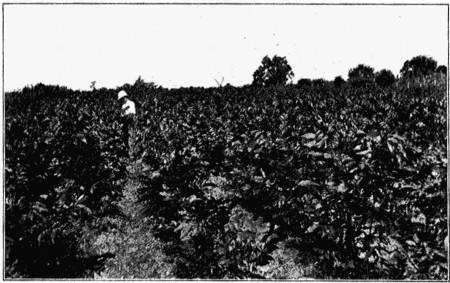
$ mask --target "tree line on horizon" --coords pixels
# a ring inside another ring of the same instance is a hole
[[[312,79],[310,78],[300,78],[295,85],[292,81],[294,73],[292,68],[285,57],[275,55],[271,58],[266,55],[262,60],[260,65],[253,74],[253,79],[252,83],[243,85],[244,88],[249,87],[283,86],[288,84],[300,87],[322,87],[328,84],[333,86],[339,88],[347,84],[353,87],[362,87],[372,85],[376,85],[380,87],[388,87],[400,82],[405,82],[409,83],[414,82],[422,83],[428,81],[438,79],[446,81],[447,77],[447,66],[443,65],[438,65],[436,60],[431,57],[420,55],[404,62],[403,66],[400,70],[400,76],[395,76],[391,70],[385,69],[375,72],[374,68],[366,64],[362,63],[348,70],[348,78],[346,81],[341,75],[337,76],[331,81],[321,78]],[[48,85],[41,83],[34,85],[28,85],[19,90],[5,92],[5,100],[13,99],[19,99],[16,95],[20,93],[20,99],[26,99],[40,96],[52,93],[70,92],[72,90],[66,86],[52,85]],[[168,89],[153,82],[145,82],[140,75],[133,84],[126,83],[111,89],[132,92],[137,88],[141,90]],[[96,88],[96,81],[91,81],[90,90],[103,92],[109,90],[106,87]],[[216,87],[194,87],[178,87],[179,90],[207,89]],[[219,88],[226,87],[236,87],[229,83],[223,84],[223,77],[221,82],[216,81]],[[84,92],[79,89],[74,92]]]
[[[385,69],[375,72],[373,67],[363,64],[359,64],[348,71],[348,77],[347,84],[358,87],[373,84],[383,87],[387,87],[402,79],[411,80],[423,79],[435,75],[446,77],[447,69],[446,65],[437,65],[437,61],[430,57],[420,55],[414,57],[410,60],[405,61],[400,71],[400,78],[395,76],[390,70]],[[262,60],[261,64],[255,72],[254,71],[252,86],[284,85],[294,77],[294,73],[286,58],[280,56],[274,55],[272,59],[266,55]],[[321,78],[317,79],[302,78],[298,80],[297,85],[302,86],[323,86],[327,81]],[[334,86],[339,87],[347,82],[340,76],[336,76],[333,82]]]

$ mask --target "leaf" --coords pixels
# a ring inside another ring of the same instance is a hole
[[[196,195],[191,195],[188,200],[190,204],[191,203],[192,203],[196,201],[200,201],[201,200],[199,197],[198,199]]]
[[[282,238],[280,238],[274,235],[271,235],[268,239],[264,246],[267,252],[269,252],[269,253],[276,249],[277,249],[277,243],[279,243],[280,242]]]
[[[316,134],[312,133],[309,133],[302,135],[303,138],[308,139],[314,139],[316,136]]]
[[[227,265],[231,262],[230,260],[225,258],[224,256],[223,259],[219,260],[218,265],[221,266]]]
[[[316,143],[316,142],[317,141],[313,140],[309,142],[304,145],[309,148],[313,147]]]
[[[337,191],[342,193],[347,191],[347,186],[346,188],[345,183],[342,183],[338,186]]]
[[[184,123],[181,124],[181,125],[186,128],[189,129],[191,128],[188,124]]]
[[[441,252],[437,250],[433,250],[434,254],[437,255],[443,259],[445,259],[448,257],[446,255]]]
[[[307,229],[306,233],[313,233],[319,226],[319,222],[314,222],[313,225],[312,225]]]
[[[255,140],[259,140],[257,139],[263,135],[263,132],[261,131],[256,131],[255,134]]]
[[[372,130],[368,132],[368,135],[373,138],[377,138],[379,135],[379,133],[377,131],[373,130]],[[380,138],[381,140],[381,137]]]
[[[184,228],[184,227],[188,225],[188,224],[184,222],[182,223],[178,226],[178,227],[173,230],[176,232],[177,232]]]
[[[159,171],[156,171],[152,172],[152,173],[150,177],[151,178],[153,179],[154,178],[160,177],[161,175]]]
[[[394,151],[394,147],[389,143],[387,143],[388,148],[391,153],[395,152]]]
[[[198,231],[198,228],[196,224],[190,223],[185,223],[187,224],[182,227],[180,237],[181,241],[187,241],[191,239]]]
[[[308,152],[308,155],[310,155],[314,157],[322,157],[324,154],[321,152],[312,151]]]
[[[426,222],[426,216],[422,213],[420,213],[420,214],[416,216],[418,217],[413,217],[411,218],[411,222],[414,223],[425,224]]]
[[[203,187],[218,187],[218,185],[211,182],[210,182],[203,184]]]
[[[77,204],[77,207],[82,208],[86,213],[90,215],[92,214],[92,210],[87,207],[86,206],[81,204]]]
[[[35,209],[40,213],[44,212],[48,212],[48,210],[45,205],[45,204],[38,202],[34,205],[33,206],[34,210]]]
[[[86,198],[87,198],[84,194],[80,196],[77,200],[78,203],[80,203],[86,200]]]
[[[143,167],[142,171],[145,172],[149,171],[151,168],[152,167],[145,165],[143,162],[142,164],[142,169]]]
[[[388,144],[390,142],[394,144],[398,144],[398,142],[395,138],[391,137],[389,138],[388,139]]]
[[[331,159],[332,157],[332,155],[328,153],[325,153],[324,156],[325,159]]]
[[[416,243],[415,242],[410,240],[406,240],[406,243],[410,246],[416,246]]]
[[[317,183],[313,182],[310,180],[303,180],[299,182],[298,186],[302,187],[317,186],[321,186]]]
[[[335,190],[340,193],[344,193],[346,192],[348,188],[345,185],[345,183],[342,183],[338,186],[332,186],[334,190],[335,188]]]
[[[382,139],[381,136],[377,135],[379,136],[372,137],[374,138],[372,139],[378,143],[380,143]]]
[[[358,155],[366,155],[372,151],[371,149],[367,149],[367,150],[355,153]]]

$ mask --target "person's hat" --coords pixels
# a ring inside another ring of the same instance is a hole
[[[127,93],[123,90],[121,90],[118,94],[118,100],[120,100],[122,98],[127,96]]]

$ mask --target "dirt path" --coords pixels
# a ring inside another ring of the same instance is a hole
[[[165,262],[166,258],[162,250],[163,246],[161,242],[154,238],[151,232],[151,224],[149,219],[140,217],[139,213],[141,206],[137,201],[137,190],[141,185],[136,176],[139,170],[139,165],[135,163],[126,168],[130,171],[129,177],[124,186],[123,198],[119,203],[120,210],[123,212],[123,216],[109,217],[107,219],[111,224],[111,228],[99,235],[92,246],[100,253],[110,253],[115,254],[114,258],[108,259],[105,263],[105,269],[95,275],[95,279],[110,279],[114,278],[127,279],[139,278],[142,279],[148,279],[171,278],[171,265]]]

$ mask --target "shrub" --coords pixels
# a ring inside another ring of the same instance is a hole
[[[374,69],[371,67],[363,64],[359,64],[358,66],[349,70],[348,76],[348,80],[351,84],[353,86],[357,87],[366,86],[373,83],[374,81]]]
[[[83,248],[85,237],[89,237],[88,231],[97,228],[96,218],[116,213],[115,201],[121,196],[121,187],[118,182],[124,177],[125,165],[118,157],[121,150],[120,140],[117,133],[118,125],[111,127],[103,127],[107,123],[100,115],[109,111],[96,111],[87,105],[104,105],[88,95],[65,95],[59,98],[48,98],[55,95],[45,94],[34,99],[29,108],[12,102],[7,104],[5,168],[6,190],[5,196],[7,200],[5,211],[6,259],[7,277],[49,278],[63,278],[84,277],[96,269],[101,267],[101,263],[108,255],[91,254]]]
[[[382,87],[386,87],[390,86],[395,83],[395,77],[392,73],[391,71],[384,69],[375,74],[375,81],[377,85]]]

